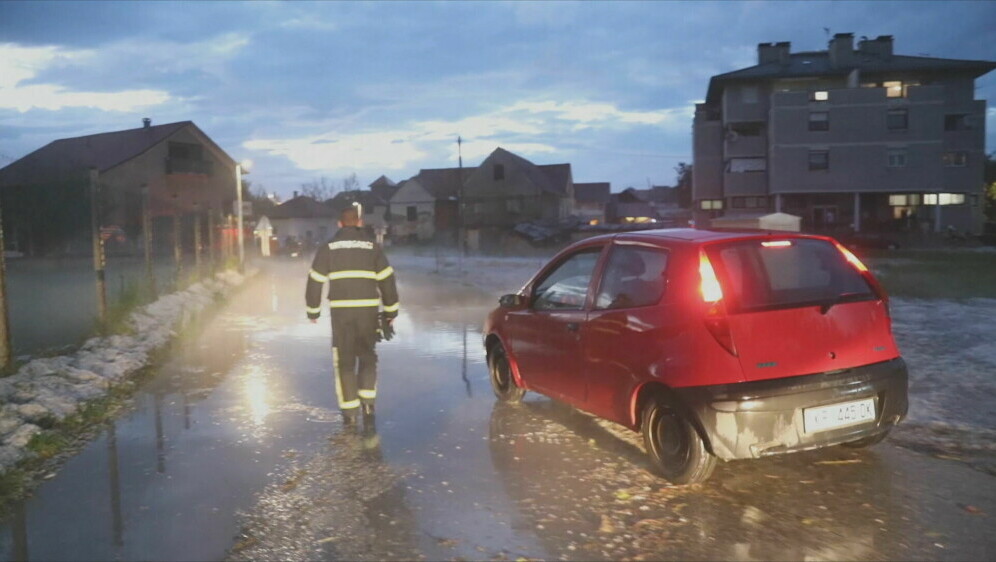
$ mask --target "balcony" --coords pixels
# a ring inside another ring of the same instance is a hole
[[[207,175],[212,175],[213,162],[209,160],[200,160],[181,158],[166,158],[166,174],[184,174]]]

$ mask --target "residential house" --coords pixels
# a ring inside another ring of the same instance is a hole
[[[455,239],[458,220],[457,213],[457,202],[463,178],[469,171],[458,168],[443,168],[441,169],[421,169],[418,175],[400,183],[389,201],[391,236],[394,241],[424,241],[434,239]]]
[[[462,214],[470,236],[479,239],[482,245],[488,246],[505,232],[524,222],[563,223],[574,214],[574,186],[570,164],[537,165],[502,148],[497,148],[476,168],[468,174],[464,187]]]
[[[338,214],[331,206],[317,201],[311,197],[298,195],[296,191],[293,197],[269,210],[267,216],[272,227],[272,236],[276,237],[281,248],[302,246],[306,251],[314,248],[319,244],[328,241],[337,230]]]
[[[574,196],[575,200],[574,211],[582,222],[594,225],[606,222],[606,208],[611,199],[610,183],[605,182],[597,183],[574,183]]]
[[[975,80],[996,68],[995,62],[894,54],[893,37],[861,38],[856,49],[852,33],[837,33],[824,51],[792,53],[788,42],[758,44],[758,62],[754,66],[711,77],[705,103],[697,104],[693,129],[693,197],[697,221],[729,213],[785,212],[803,217],[803,228],[816,231],[909,229],[941,231],[949,226],[978,233],[983,220],[986,100],[975,99]]]
[[[150,209],[156,220],[154,241],[171,246],[172,216],[183,217],[183,240],[189,244],[193,231],[193,216],[203,219],[209,212],[216,218],[231,212],[236,193],[235,161],[191,121],[152,126],[150,119],[143,119],[144,127],[57,140],[0,169],[0,199],[8,248],[34,255],[89,252],[90,225],[90,169],[97,171],[101,225],[121,229],[133,242],[141,234],[142,214],[146,188]]]
[[[395,182],[383,175],[382,175],[368,185],[371,191],[384,202],[388,202],[397,190],[398,186]]]

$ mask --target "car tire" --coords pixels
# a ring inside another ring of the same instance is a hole
[[[513,376],[511,366],[508,360],[506,352],[501,344],[496,344],[490,351],[488,355],[488,363],[492,388],[498,400],[505,402],[520,402],[526,390],[517,386]]]
[[[881,433],[849,442],[843,443],[842,445],[849,448],[865,448],[870,447],[882,441],[887,437],[891,430],[891,429],[881,432]]]
[[[642,410],[641,427],[647,453],[655,472],[674,484],[681,485],[699,483],[708,479],[714,470],[717,458],[709,452],[703,440],[694,427],[668,400],[658,396],[651,399]]]

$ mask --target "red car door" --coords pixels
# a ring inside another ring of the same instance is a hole
[[[533,284],[527,308],[509,313],[505,323],[506,341],[527,387],[553,397],[574,403],[583,399],[584,385],[581,370],[581,345],[587,312],[586,308],[592,277],[603,246],[582,248],[562,258]]]

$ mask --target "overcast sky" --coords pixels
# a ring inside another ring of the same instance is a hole
[[[673,184],[675,164],[691,160],[691,128],[694,103],[704,98],[710,76],[756,64],[757,42],[791,41],[793,51],[826,50],[827,33],[853,32],[856,36],[894,35],[897,54],[996,61],[996,2],[720,2],[500,2],[423,3],[405,2],[150,2],[118,3],[0,2],[0,167],[55,139],[137,127],[146,115],[158,124],[191,119],[234,158],[254,160],[253,181],[286,196],[303,182],[322,176],[337,180],[355,171],[364,186],[382,173],[399,182],[424,168],[456,166],[456,135],[463,136],[464,165],[475,166],[498,145],[540,164],[571,163],[575,182],[611,181],[614,192],[630,186]],[[995,72],[977,81],[976,99],[989,99],[987,153],[996,147]]]

